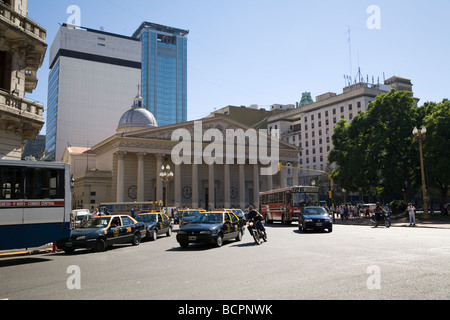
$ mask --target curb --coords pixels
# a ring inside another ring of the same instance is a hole
[[[5,258],[16,257],[20,256],[35,255],[47,253],[53,253],[53,249],[43,249],[41,250],[32,250],[28,251],[12,252],[0,253],[0,259]]]

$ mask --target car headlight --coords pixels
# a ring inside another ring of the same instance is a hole
[[[200,234],[211,234],[211,231],[203,230],[205,231],[200,231]]]
[[[187,232],[185,231],[179,231],[178,234],[187,234]]]
[[[86,237],[84,234],[83,236],[79,236],[75,239],[78,240],[85,240],[86,238]]]
[[[303,221],[308,222],[312,222],[314,220],[310,219],[306,219]]]

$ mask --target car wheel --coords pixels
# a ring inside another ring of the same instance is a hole
[[[223,244],[223,236],[220,234],[219,234],[216,239],[216,245],[217,247],[221,247]]]
[[[328,227],[328,232],[331,233],[333,229],[331,226],[329,229]]]
[[[132,242],[132,245],[136,246],[140,244],[141,240],[141,236],[139,232],[138,232],[134,234]]]
[[[171,236],[172,232],[172,227],[169,227],[167,232],[166,235],[167,236]]]
[[[151,235],[151,239],[149,240],[156,241],[157,239],[157,237],[158,233],[156,228]]]
[[[101,239],[97,239],[97,240],[93,249],[94,249],[95,252],[101,252],[106,250],[106,244],[105,240]]]
[[[181,248],[187,248],[189,246],[189,242],[181,242],[179,243]]]
[[[68,248],[70,249],[63,249],[66,254],[74,254],[72,253],[76,250],[72,248]]]

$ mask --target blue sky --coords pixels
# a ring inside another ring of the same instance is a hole
[[[81,26],[129,36],[136,30],[143,21],[147,21],[189,30],[188,41],[188,120],[198,119],[223,106],[256,104],[265,108],[275,103],[292,104],[300,100],[303,92],[311,92],[313,97],[328,92],[341,93],[345,84],[344,75],[356,76],[359,66],[364,77],[383,80],[383,72],[386,79],[394,75],[412,79],[415,96],[421,99],[420,105],[427,101],[439,102],[449,97],[450,55],[450,0],[417,1],[413,0],[368,1],[364,0],[323,0],[311,1],[289,0],[135,0],[28,0],[29,17],[47,30],[47,42],[50,47],[61,23],[66,23],[71,14],[66,11],[69,6],[76,5],[80,8]],[[39,87],[26,98],[47,104],[48,50],[46,59],[38,73]],[[374,4],[379,8],[379,13],[366,10]],[[351,37],[351,55],[349,44],[349,29]],[[368,21],[377,28],[368,28]]]

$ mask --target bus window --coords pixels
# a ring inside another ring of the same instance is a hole
[[[12,199],[14,200],[22,198],[21,191],[21,170],[14,168],[2,167],[0,170],[0,199]]]
[[[45,169],[27,169],[25,175],[25,197],[28,199],[51,199],[64,198],[64,171],[44,168]]]

